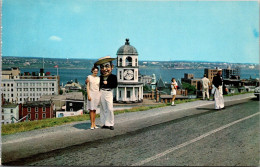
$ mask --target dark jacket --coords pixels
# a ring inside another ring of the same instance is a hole
[[[101,76],[100,77],[100,89],[103,88],[107,89],[111,89],[116,88],[118,84],[117,80],[117,76],[113,74],[110,74],[107,79],[107,83],[106,86],[103,82],[104,80],[103,78],[105,77]]]
[[[217,88],[220,86],[222,86],[223,82],[222,77],[219,75],[215,75],[213,78],[213,82],[212,80],[213,85]]]
[[[217,76],[216,74],[213,78],[212,84],[217,88],[220,86],[222,86],[223,92],[223,94],[227,94],[226,89],[225,91],[226,87],[223,83],[223,80],[221,76],[217,74]]]

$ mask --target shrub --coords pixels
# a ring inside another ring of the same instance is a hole
[[[192,85],[188,83],[184,82],[183,81],[182,86],[185,90],[186,88],[188,92],[188,94],[195,94],[196,89],[195,86]]]

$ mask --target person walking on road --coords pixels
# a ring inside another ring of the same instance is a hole
[[[203,86],[201,86],[203,98],[204,101],[205,99],[205,93],[207,96],[207,100],[209,100],[209,85],[210,81],[206,76],[206,74],[204,74],[204,76],[201,80],[201,85]]]
[[[116,75],[112,74],[113,67],[112,61],[117,58],[111,58],[110,56],[106,56],[106,57],[101,58],[94,64],[96,65],[100,65],[100,70],[101,74],[100,79],[100,84],[99,86],[101,94],[100,114],[100,120],[103,125],[102,127],[103,129],[107,129],[114,130],[114,120],[113,101],[113,89],[117,87],[118,84]]]
[[[172,80],[171,87],[171,92],[172,98],[172,102],[171,106],[175,106],[174,101],[175,101],[177,88],[178,85],[175,79],[176,78],[172,78],[171,82]]]
[[[223,83],[222,75],[222,71],[220,68],[217,73],[218,74],[213,77],[213,82],[212,82],[215,88],[212,89],[215,89],[214,93],[215,105],[215,109],[219,110],[220,109],[224,109],[224,105],[223,90],[228,91],[224,84]]]
[[[90,129],[93,130],[98,128],[95,123],[95,121],[97,106],[99,105],[100,101],[100,92],[99,90],[100,78],[101,77],[97,76],[99,69],[99,68],[94,66],[91,71],[92,73],[92,75],[89,75],[85,81],[85,82],[87,86],[87,94],[88,98],[87,103],[87,111],[88,109],[90,113],[91,127]]]

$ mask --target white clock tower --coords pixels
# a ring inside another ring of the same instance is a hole
[[[117,54],[117,74],[118,84],[116,96],[116,101],[121,102],[142,102],[143,98],[143,84],[139,82],[138,81],[138,55],[137,51],[134,47],[130,45],[129,40],[130,39],[126,39],[125,45],[122,46],[118,49]]]

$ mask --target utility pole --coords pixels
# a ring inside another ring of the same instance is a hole
[[[43,58],[43,70],[44,68],[44,56]]]

